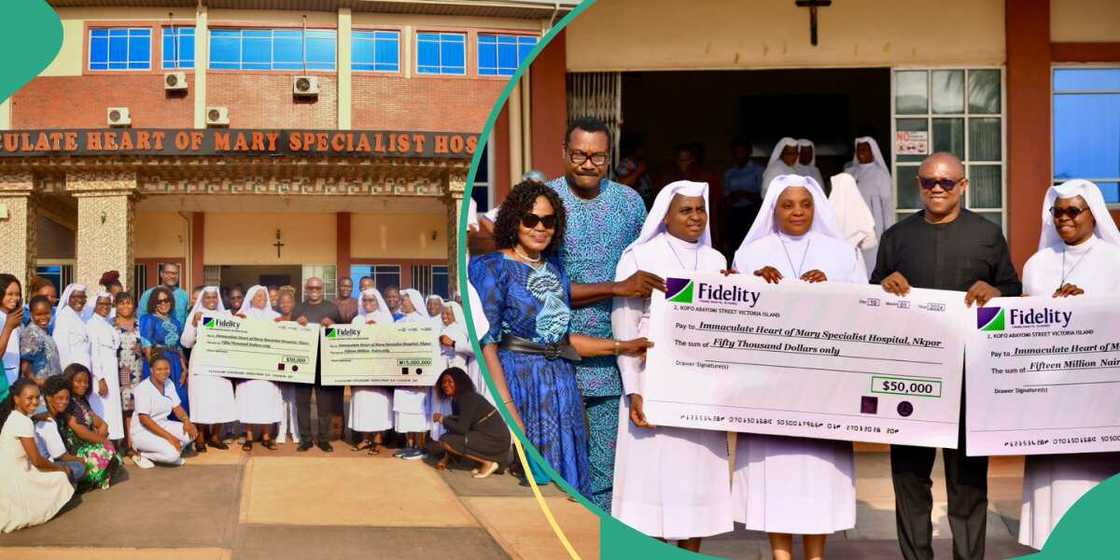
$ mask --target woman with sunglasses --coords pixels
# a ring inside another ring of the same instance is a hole
[[[187,370],[180,343],[182,327],[175,318],[175,300],[172,292],[166,286],[158,286],[152,290],[148,303],[147,314],[140,317],[140,335],[146,343],[146,351],[150,363],[152,355],[159,353],[170,364],[170,378],[176,390],[182,409],[189,412],[188,377]],[[150,364],[145,364],[145,378],[151,374]]]
[[[582,403],[576,380],[574,362],[584,357],[642,355],[651,344],[643,338],[625,341],[608,340],[570,333],[571,300],[569,279],[558,260],[558,250],[563,242],[566,216],[563,204],[553,188],[534,182],[518,183],[502,205],[495,224],[495,240],[498,251],[472,259],[469,270],[471,282],[476,288],[490,328],[480,340],[488,369],[501,400],[523,433],[567,483],[585,496],[590,496],[589,450]],[[534,478],[548,480],[544,472],[532,464]]]
[[[1100,189],[1093,182],[1077,179],[1048,189],[1043,205],[1042,214],[1043,225],[1038,251],[1026,263],[1023,277],[1024,295],[1039,297],[1113,297],[1120,289],[1120,278],[1113,273],[1120,269],[1120,233],[1109,212]],[[1120,453],[1087,453],[1027,456],[1024,479],[1024,494],[1019,539],[1021,544],[1042,550],[1050,533],[1071,506],[1098,483],[1120,472]]]

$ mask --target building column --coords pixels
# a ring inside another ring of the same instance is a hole
[[[209,57],[208,49],[209,45],[208,24],[208,8],[200,1],[196,9],[195,34],[195,47],[194,94],[194,128],[199,129],[207,128],[206,122],[207,108],[207,73]]]
[[[11,273],[19,279],[26,290],[34,273],[37,246],[36,235],[37,212],[33,196],[34,192],[34,178],[31,172],[0,175],[0,272]]]
[[[467,176],[465,172],[451,172],[448,177],[446,206],[447,210],[448,268],[449,295],[453,296],[459,285],[459,262],[458,258],[461,235],[461,219]]]
[[[351,256],[352,252],[351,247],[352,234],[351,225],[351,213],[347,212],[338,212],[336,215],[336,251],[337,255],[336,262],[336,281],[344,277],[349,277],[351,272]]]
[[[352,129],[352,13],[350,8],[340,8],[338,12],[337,33],[337,76],[338,82],[337,107],[338,129],[343,130]]]
[[[105,271],[115,270],[120,273],[122,283],[127,287],[133,286],[133,239],[134,205],[137,192],[137,178],[135,172],[81,172],[67,174],[66,189],[78,200],[78,224],[76,242],[76,261],[75,280],[94,288]]]

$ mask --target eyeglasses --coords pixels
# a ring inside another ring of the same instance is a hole
[[[919,177],[918,181],[921,188],[927,190],[931,190],[936,186],[940,186],[945,192],[950,192],[964,179],[939,179],[935,178]]]
[[[528,229],[534,229],[539,224],[543,225],[546,230],[552,230],[556,228],[557,218],[555,214],[550,214],[545,216],[541,216],[531,213],[525,213],[521,219],[521,224]]]
[[[1090,212],[1088,208],[1084,208],[1074,206],[1065,208],[1051,207],[1050,212],[1054,219],[1057,220],[1064,216],[1065,216],[1072,220],[1076,220],[1082,213],[1088,213]]]
[[[604,166],[607,162],[609,158],[609,154],[602,152],[590,154],[580,151],[569,151],[568,154],[570,163],[577,165],[581,165],[590,160],[592,164],[598,167]]]
[[[308,286],[306,289],[309,291],[319,291],[323,290],[323,286]]]
[[[164,298],[165,299],[157,299],[156,302],[157,305],[170,304],[172,300],[168,299]]]

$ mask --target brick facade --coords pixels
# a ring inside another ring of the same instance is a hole
[[[165,92],[162,73],[107,74],[71,76],[37,77],[12,95],[11,108],[12,116],[11,125],[13,129],[58,128],[103,128],[107,126],[106,111],[108,107],[128,106],[132,119],[132,126],[138,128],[189,128],[193,126],[194,104],[194,91],[189,89],[186,95],[170,95]]]

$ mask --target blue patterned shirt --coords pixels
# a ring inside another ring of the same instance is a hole
[[[614,281],[617,265],[623,250],[638,237],[646,217],[645,205],[640,195],[630,187],[604,179],[601,183],[599,196],[591,200],[580,199],[571,189],[563,176],[549,182],[548,186],[557,192],[567,210],[567,227],[560,257],[564,270],[572,283],[589,284]],[[615,356],[586,359],[576,364],[577,380],[582,397],[614,396],[622,394],[621,380]],[[606,339],[612,338],[611,318],[612,299],[608,299],[572,310],[570,332]]]

